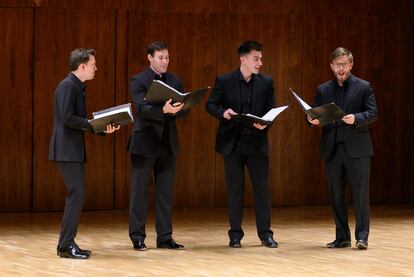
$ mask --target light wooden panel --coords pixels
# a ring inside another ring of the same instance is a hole
[[[1,111],[0,118],[3,127],[0,133],[0,152],[2,156],[0,166],[0,210],[31,210],[32,155],[33,109],[32,103],[33,97],[33,52],[31,46],[33,42],[32,22],[33,18],[33,13],[31,9],[6,9],[0,8],[0,54],[2,58],[0,65],[0,90],[1,96],[0,107]]]
[[[97,50],[97,64],[98,70],[95,79],[87,82],[87,109],[90,115],[92,111],[98,110],[115,105],[115,27],[116,13],[107,11],[75,10],[59,10],[45,9],[36,11],[35,18],[35,94],[34,103],[35,111],[34,126],[35,130],[34,141],[34,210],[49,210],[62,208],[64,204],[65,188],[54,164],[47,160],[48,154],[48,147],[52,126],[52,112],[54,91],[59,82],[68,74],[67,62],[70,51],[78,47],[93,48]],[[103,137],[86,134],[86,143],[88,160],[86,167],[87,198],[84,208],[103,209],[113,207],[114,136],[110,135]]]
[[[272,210],[272,222],[275,239],[279,242],[279,248],[271,249],[261,246],[256,231],[254,209],[246,209],[243,228],[245,233],[240,250],[228,247],[227,227],[228,223],[225,209],[198,209],[176,210],[173,217],[174,227],[174,239],[186,246],[185,250],[156,249],[156,233],[154,228],[147,228],[146,244],[149,251],[135,251],[127,234],[128,214],[123,211],[83,212],[76,240],[80,247],[93,250],[89,260],[74,260],[58,258],[56,254],[56,246],[62,213],[38,213],[0,214],[0,257],[0,274],[7,277],[22,276],[28,277],[65,275],[86,276],[154,276],[160,277],[181,276],[194,276],[247,277],[256,276],[347,277],[351,276],[384,277],[396,276],[405,277],[414,276],[413,234],[414,206],[376,206],[372,208],[372,224],[368,250],[356,250],[354,237],[352,240],[352,248],[328,249],[325,244],[333,240],[335,230],[329,207],[299,207],[277,208]],[[352,230],[355,226],[353,213],[350,212],[350,226]],[[154,226],[154,215],[150,213],[147,224]],[[43,249],[42,255],[32,249]],[[346,269],[341,270],[337,268],[343,268],[346,263]],[[398,249],[394,250],[397,243]]]
[[[211,14],[177,13],[159,13],[131,12],[129,26],[136,26],[129,34],[128,56],[129,60],[129,77],[145,69],[149,65],[146,56],[146,45],[152,41],[161,40],[168,44],[170,59],[169,71],[178,75],[183,82],[185,90],[189,91],[212,84],[215,75],[217,55],[217,46],[214,40],[217,28],[217,17]],[[188,116],[177,120],[180,142],[180,151],[178,155],[177,171],[174,196],[175,205],[181,207],[195,207],[214,206],[214,152],[213,148],[215,125],[215,121],[206,115],[204,107],[205,100],[199,105],[191,110]],[[139,26],[146,26],[140,29]]]
[[[129,156],[126,150],[131,130],[133,125],[132,125],[122,127],[121,130],[116,132],[115,137],[115,167],[114,202],[114,208],[119,209],[127,208],[129,204],[129,181],[130,169]],[[116,101],[117,105],[132,102],[129,98],[128,87],[129,82],[128,73],[128,11],[117,11],[116,48],[116,74],[115,78],[116,94]]]
[[[286,16],[267,14],[255,15],[257,14],[241,14],[229,13],[220,20],[219,53],[219,74],[238,68],[240,63],[236,53],[237,47],[243,40],[254,39],[264,43],[263,56],[263,65],[261,72],[270,76],[274,79],[276,90],[276,106],[288,104],[289,100],[289,88],[301,87],[301,42],[302,26],[300,16]],[[273,205],[283,205],[287,203],[297,203],[300,199],[298,192],[300,185],[299,173],[300,157],[299,153],[300,139],[299,133],[300,129],[298,123],[300,119],[294,109],[290,108],[277,119],[276,123],[269,132],[270,156],[270,190]],[[221,195],[225,194],[225,182],[222,158],[218,154],[216,172],[216,197],[225,201]],[[250,177],[246,174],[245,199],[245,204],[249,206],[253,205]]]

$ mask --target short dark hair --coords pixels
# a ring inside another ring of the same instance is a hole
[[[331,54],[330,59],[331,63],[336,59],[343,56],[347,56],[351,64],[353,61],[353,56],[351,52],[347,49],[343,47],[337,47]]]
[[[69,67],[70,71],[73,71],[78,69],[79,65],[83,63],[87,63],[89,60],[89,55],[95,56],[96,52],[95,49],[89,48],[78,48],[74,50],[70,53],[69,60]]]
[[[147,49],[147,54],[150,54],[152,57],[155,51],[160,51],[168,48],[166,43],[159,41],[155,41],[148,44]]]
[[[242,56],[251,52],[252,50],[261,51],[264,45],[259,42],[252,40],[247,40],[240,44],[237,49],[237,54],[240,56]]]

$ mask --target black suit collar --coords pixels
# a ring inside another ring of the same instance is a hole
[[[246,81],[243,75],[240,70],[239,68],[237,71],[236,69],[236,74],[237,74],[240,81],[242,81],[246,82]],[[258,76],[260,74],[252,74],[250,79],[249,82],[254,82],[254,81]]]
[[[82,82],[80,81],[76,75],[71,72],[70,72],[68,76],[70,80],[74,82],[76,86],[78,86],[79,89],[83,92],[85,92],[86,88],[86,85]]]
[[[167,74],[165,73],[160,74],[162,75],[157,74],[151,67],[148,67],[147,71],[151,76],[153,80],[156,79],[156,80],[160,80],[164,82],[166,82]]]
[[[354,87],[356,83],[356,78],[354,75],[350,74],[348,78],[344,83],[343,89],[344,87],[345,91],[344,108],[345,113],[346,112],[348,105],[353,97],[355,92],[356,91]],[[330,94],[331,102],[335,102],[335,98],[336,88],[340,88],[337,82],[337,79],[333,79],[331,83],[330,90]]]

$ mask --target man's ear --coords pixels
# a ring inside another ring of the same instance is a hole
[[[245,61],[245,56],[240,56],[240,61],[242,65]]]
[[[148,54],[147,57],[150,62],[154,59],[153,58],[151,54]]]

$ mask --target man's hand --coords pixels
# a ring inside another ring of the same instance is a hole
[[[120,125],[115,126],[111,124],[109,124],[106,126],[106,130],[104,132],[108,134],[111,133],[112,133],[120,129]]]
[[[307,118],[308,122],[312,124],[313,125],[318,125],[319,124],[319,120],[318,119],[314,119],[312,120],[308,115]]]
[[[228,120],[230,120],[232,115],[237,115],[236,111],[235,113],[231,108],[229,109],[228,109],[223,113],[223,117]]]
[[[355,120],[355,116],[352,114],[347,114],[349,115],[345,115],[342,119],[342,121],[344,121],[346,123],[351,125],[354,124]]]
[[[166,101],[164,106],[163,107],[163,112],[166,113],[174,114],[181,110],[185,103],[177,102],[173,104],[172,103],[172,99],[170,99]]]
[[[253,126],[258,129],[261,130],[265,129],[267,126],[268,125],[263,125],[259,123],[254,123]]]

